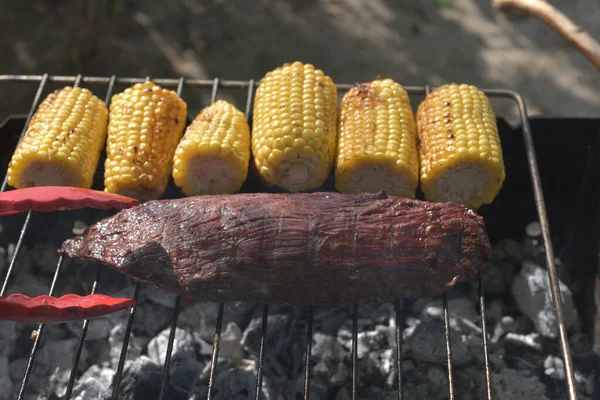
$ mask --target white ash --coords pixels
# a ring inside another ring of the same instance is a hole
[[[108,341],[110,348],[110,358],[112,367],[116,369],[118,365],[122,350],[126,329],[125,323],[120,323],[112,328]],[[143,344],[135,334],[131,333],[129,338],[128,347],[125,360],[133,360],[140,356],[142,350]]]
[[[95,340],[109,338],[110,332],[114,325],[114,322],[108,317],[100,317],[89,320],[87,333],[86,334],[86,340]],[[79,336],[81,332],[83,325],[83,321],[73,321],[65,324],[67,329],[75,336]]]
[[[235,365],[238,365],[241,361],[243,355],[242,342],[242,331],[235,322],[229,322],[220,335],[220,341],[219,356],[225,358],[231,359]]]
[[[166,356],[171,328],[167,328],[161,332],[148,343],[147,350],[147,354],[152,361],[159,365],[163,364]],[[189,354],[195,357],[194,341],[190,332],[179,328],[177,328],[174,337],[172,351],[173,356],[181,352]]]
[[[114,377],[115,370],[108,368],[104,368],[97,365],[92,365],[78,380],[76,384],[74,385],[72,398],[75,400],[98,399],[102,399],[109,394],[109,389]]]
[[[558,322],[552,298],[550,281],[546,270],[528,261],[524,261],[521,270],[514,280],[512,286],[512,293],[519,310],[535,324],[536,328],[541,335],[550,338],[556,338],[558,335]],[[568,328],[572,327],[577,321],[577,315],[570,290],[565,284],[559,281],[559,286],[563,304],[565,323]]]

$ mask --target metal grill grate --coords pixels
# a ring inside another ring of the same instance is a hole
[[[488,96],[511,99],[519,109],[522,131],[538,217],[542,230],[547,266],[551,285],[552,297],[559,323],[559,341],[563,358],[569,400],[577,399],[573,367],[564,319],[546,209],[533,141],[524,100],[518,93],[508,90],[482,89]],[[106,102],[108,106],[116,83],[130,85],[151,79],[134,78],[67,76],[44,75],[0,75],[0,82],[38,82],[38,88],[21,135],[23,136],[48,82],[69,84],[77,86],[83,84],[98,84],[107,85]],[[247,90],[245,113],[249,120],[254,89],[256,85],[255,81],[213,80],[153,79],[155,83],[167,87],[175,87],[180,96],[184,87],[212,88],[211,103],[215,101],[219,88]],[[404,300],[394,303],[396,322],[395,331],[396,339],[397,399],[404,400],[402,361],[402,329]],[[485,303],[481,277],[478,277],[478,293],[482,327],[487,399],[492,399],[492,386],[488,350],[488,339],[486,334]],[[452,353],[448,300],[444,293],[442,298],[445,332],[445,341],[449,399],[454,400]],[[170,362],[181,298],[177,295],[171,319],[169,340],[163,370],[159,399],[163,399],[168,382]],[[263,307],[260,346],[254,399],[261,399],[265,348],[269,308],[266,303]],[[214,336],[207,397],[210,400],[214,384],[224,310],[224,304],[219,304],[216,327]],[[116,399],[119,394],[121,379],[136,309],[134,306],[130,311],[113,388],[112,399]],[[308,316],[306,338],[304,381],[304,399],[309,399],[312,339],[313,325],[313,308],[308,306]],[[357,366],[358,305],[352,305],[352,400],[357,399],[357,384],[359,373]],[[32,211],[28,211],[0,291],[0,295],[4,296],[30,223]],[[37,331],[19,393],[19,400],[25,397],[28,382],[44,330],[44,324],[40,324]],[[89,323],[86,319],[82,327],[65,398],[70,400]],[[427,95],[431,88],[427,86],[404,86],[409,95]],[[53,296],[63,263],[62,255],[56,267],[49,293]],[[95,293],[100,281],[99,267],[90,293]],[[131,298],[137,299],[142,286],[137,282]],[[339,84],[338,91],[343,92],[351,88],[353,84]],[[5,192],[7,185],[7,177],[5,177],[0,190]]]

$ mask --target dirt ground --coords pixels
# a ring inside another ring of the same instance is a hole
[[[379,75],[393,78],[405,85],[438,84],[453,81],[466,82],[488,88],[507,88],[519,91],[525,98],[532,114],[559,116],[600,116],[600,73],[575,49],[542,22],[533,17],[510,19],[495,10],[488,0],[455,0],[446,8],[432,0],[295,0],[187,0],[130,2],[120,1],[18,1],[0,0],[0,55],[0,74],[72,74],[198,78],[259,79],[267,71],[285,62],[297,60],[314,63],[338,82],[352,83]],[[600,38],[600,7],[597,0],[551,0],[555,5],[596,38]],[[0,121],[9,113],[26,113],[36,86],[0,83]],[[190,104],[190,113],[196,112],[208,100],[209,90],[189,89],[183,95]],[[498,114],[514,118],[514,105],[501,99],[496,105]],[[106,88],[96,87],[93,91],[104,98]]]

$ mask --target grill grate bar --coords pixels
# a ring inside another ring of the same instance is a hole
[[[213,337],[213,347],[209,377],[208,389],[207,400],[211,400],[212,390],[214,383],[219,349],[220,337],[222,329],[222,325],[224,310],[224,303],[219,304],[217,319],[216,324],[215,333]]]
[[[447,294],[443,293],[442,297],[445,331],[446,351],[447,355],[448,382],[449,400],[454,400],[454,387],[453,383],[452,362],[452,357],[451,338],[449,316],[449,309],[448,305]]]
[[[483,344],[484,360],[486,380],[486,394],[488,400],[492,400],[491,377],[489,362],[488,340],[487,336],[486,317],[485,301],[484,296],[483,285],[481,275],[478,273],[477,277],[478,281],[478,289],[479,303],[481,315],[481,324]]]
[[[112,400],[116,400],[118,398],[123,371],[124,366],[133,324],[137,307],[137,304],[130,309],[130,311],[123,340],[123,343],[116,373],[115,373],[113,390],[111,398]],[[136,282],[134,292],[132,298],[137,302],[141,286],[140,284]]]
[[[308,310],[307,322],[306,345],[305,363],[304,384],[304,400],[309,400],[310,394],[310,380],[311,364],[313,333],[313,317],[314,307],[309,305]]]
[[[351,370],[352,368],[351,396],[352,400],[357,400],[357,353],[358,331],[358,305],[353,303],[352,308],[352,351]]]
[[[563,357],[569,400],[577,400],[572,360],[564,320],[564,316],[550,235],[550,231],[532,136],[524,100],[516,91],[498,89],[480,89],[490,97],[508,98],[515,102],[520,112],[524,142],[539,220],[542,227],[548,272],[550,280],[553,303],[556,310],[559,323],[559,341]],[[21,136],[23,137],[48,82],[107,84],[131,84],[143,82],[142,78],[132,78],[65,76],[45,75],[0,75],[0,82],[40,82]],[[487,340],[485,329],[485,303],[480,282],[479,287],[479,300],[482,311],[483,340],[486,380],[488,394],[486,398],[491,399],[491,383]],[[22,245],[23,239],[28,227],[31,216],[29,211],[25,219],[17,245],[9,266],[0,295],[4,295]],[[238,89],[248,88],[249,92],[245,115],[249,115],[252,92],[259,82],[253,81],[220,80],[218,85],[223,88]],[[132,307],[126,331],[126,336],[116,377],[117,382],[113,390],[113,398],[116,397],[129,337],[136,307]],[[21,390],[26,386],[43,328],[41,324],[39,332],[34,345]],[[403,398],[401,377],[402,373],[401,359],[402,355],[401,342],[397,340],[397,358],[399,398]],[[410,95],[426,95],[434,86],[403,86]],[[190,79],[185,82],[188,87],[213,87],[215,80]],[[155,79],[156,83],[169,88],[179,85],[180,79]],[[261,345],[257,383],[262,384],[262,361],[264,346]],[[449,339],[449,330],[446,328],[449,373],[451,379],[451,349]],[[356,361],[353,357],[353,398],[356,398]],[[337,84],[338,91],[342,91],[352,88],[355,84]],[[444,313],[446,326],[449,322],[446,296],[444,296]],[[215,339],[216,347],[213,351],[213,358],[215,362],[218,351],[218,335]],[[60,263],[57,267],[51,292],[61,267]],[[134,298],[138,296],[140,285],[136,283]],[[450,398],[453,398],[452,382],[449,378]],[[266,315],[263,315],[263,330],[266,334]],[[6,176],[0,191],[6,190],[7,178]],[[214,362],[211,366],[211,380],[214,376]],[[221,320],[223,312],[223,304],[219,307]],[[84,340],[85,335],[83,327],[80,341]],[[353,336],[353,351],[357,342]],[[209,384],[209,400],[212,380]],[[398,308],[396,308],[396,316],[398,321]],[[261,336],[261,343],[264,343],[264,336]],[[352,322],[356,324],[356,314]]]
[[[168,342],[162,374],[161,387],[158,399],[162,400],[164,397],[167,385],[169,381],[169,377],[171,358],[173,349],[178,317],[179,313],[181,300],[181,296],[177,295],[175,301],[173,312],[173,314]]]
[[[37,334],[32,348],[30,354],[27,367],[24,375],[18,397],[18,400],[21,400],[25,398],[25,394],[30,376],[34,365],[36,356],[40,345],[45,326],[45,324],[38,324]],[[57,280],[63,265],[64,257],[62,254],[59,258],[57,265],[49,291],[49,296],[53,296],[55,291],[56,285]]]
[[[398,384],[398,400],[403,400],[404,396],[403,387],[403,371],[402,362],[403,358],[402,351],[402,341],[403,343],[402,332],[403,317],[404,307],[404,300],[400,300],[394,303],[395,313],[395,317],[396,353],[396,365]]]
[[[264,304],[263,309],[262,319],[261,334],[259,354],[256,385],[255,400],[261,400],[262,398],[263,369],[264,365],[264,355],[266,338],[269,308],[269,304]]]
[[[84,320],[78,343],[69,378],[67,389],[65,396],[65,400],[70,400],[78,370],[79,363],[88,329],[89,325],[89,320]],[[116,78],[114,74],[110,80],[105,98],[105,102],[108,108],[110,101]],[[90,294],[95,294],[101,277],[101,266],[96,266],[96,273]]]
[[[10,279],[17,259],[20,253],[24,240],[25,235],[27,231],[31,219],[32,213],[31,209],[27,213],[26,218],[24,222],[17,242],[8,268],[6,274],[3,284],[2,288],[0,291],[0,296],[4,296],[6,292],[8,285]]]
[[[177,322],[180,308],[181,296],[177,294],[175,301],[169,336],[165,358],[165,361],[163,367],[161,383],[161,387],[158,399],[161,400],[163,399],[168,381],[172,353],[177,325]],[[184,78],[180,77],[177,89],[177,95],[180,96],[182,92],[184,83]]]

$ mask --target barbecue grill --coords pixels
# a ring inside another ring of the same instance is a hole
[[[519,113],[521,125],[519,130],[511,130],[506,123],[500,127],[504,148],[508,143],[515,148],[521,143],[517,156],[505,151],[507,170],[507,185],[511,186],[511,159],[523,154],[530,172],[529,187],[521,188],[523,197],[533,195],[534,202],[530,202],[540,224],[548,273],[551,285],[552,299],[558,317],[559,329],[558,341],[564,362],[564,369],[567,395],[570,400],[577,399],[574,370],[565,322],[549,223],[533,137],[525,102],[519,94],[511,90],[482,89],[491,98],[503,98],[512,101]],[[104,85],[106,89],[105,99],[108,105],[116,84],[132,85],[151,78],[141,78],[74,76],[45,75],[0,75],[0,83],[16,82],[22,85],[37,85],[37,91],[21,132],[22,136],[49,83],[57,83],[67,85]],[[253,95],[257,82],[253,80],[243,81],[215,79],[211,80],[181,79],[152,79],[156,83],[165,87],[176,87],[177,93],[185,99],[184,88],[199,88],[205,90],[212,90],[211,101],[215,102],[219,89],[246,93],[245,113],[250,122]],[[401,300],[394,304],[396,322],[395,327],[397,383],[397,399],[404,399],[402,323],[405,301]],[[439,341],[445,341],[448,389],[448,399],[455,399],[453,372],[452,344],[450,332],[450,314],[447,295],[443,294],[442,299],[445,334]],[[269,305],[265,303],[262,307],[262,321],[259,353],[256,370],[256,391],[249,396],[261,400],[265,352],[269,351],[266,345],[267,326],[269,322]],[[181,297],[177,295],[171,318],[169,341],[162,371],[161,389],[158,398],[164,399],[170,371],[171,358],[178,316],[182,301]],[[24,218],[12,258],[4,275],[0,295],[5,295],[12,276],[19,267],[17,260],[30,226],[32,215],[30,210]],[[496,205],[484,206],[482,213],[488,225],[503,225],[500,221],[508,212],[500,213],[499,207],[516,206],[524,199],[514,195],[517,190],[506,196],[501,193]],[[352,399],[358,399],[357,382],[361,372],[357,366],[358,305],[352,305],[351,387]],[[313,307],[307,307],[306,346],[304,356],[304,399],[309,399],[311,380],[311,351],[313,332]],[[131,332],[136,313],[136,306],[129,311],[123,344],[112,390],[112,400],[118,397]],[[211,398],[215,377],[224,312],[224,304],[219,304],[213,344],[207,397]],[[40,324],[37,331],[19,393],[19,399],[25,398],[28,384],[44,332],[45,325]],[[65,399],[71,398],[90,321],[85,321],[81,330],[68,384]],[[481,373],[485,375],[487,399],[492,399],[493,388],[488,351],[488,339],[485,333],[482,337],[485,368]],[[478,277],[478,299],[481,316],[481,330],[486,333],[485,297],[482,288],[482,278]],[[61,255],[56,266],[48,293],[53,296],[65,261]],[[433,87],[427,86],[404,86],[410,96],[422,96],[428,94]],[[90,292],[94,294],[101,284],[99,266]],[[137,299],[143,287],[137,282],[131,297]],[[353,84],[338,84],[337,89],[341,93],[351,88]],[[101,179],[96,179],[94,188],[101,188]],[[1,187],[1,191],[7,190],[6,176]],[[516,137],[517,131],[521,132],[522,138]],[[524,182],[514,182],[516,187]],[[511,192],[506,186],[503,192]],[[494,232],[489,236],[494,241]]]

